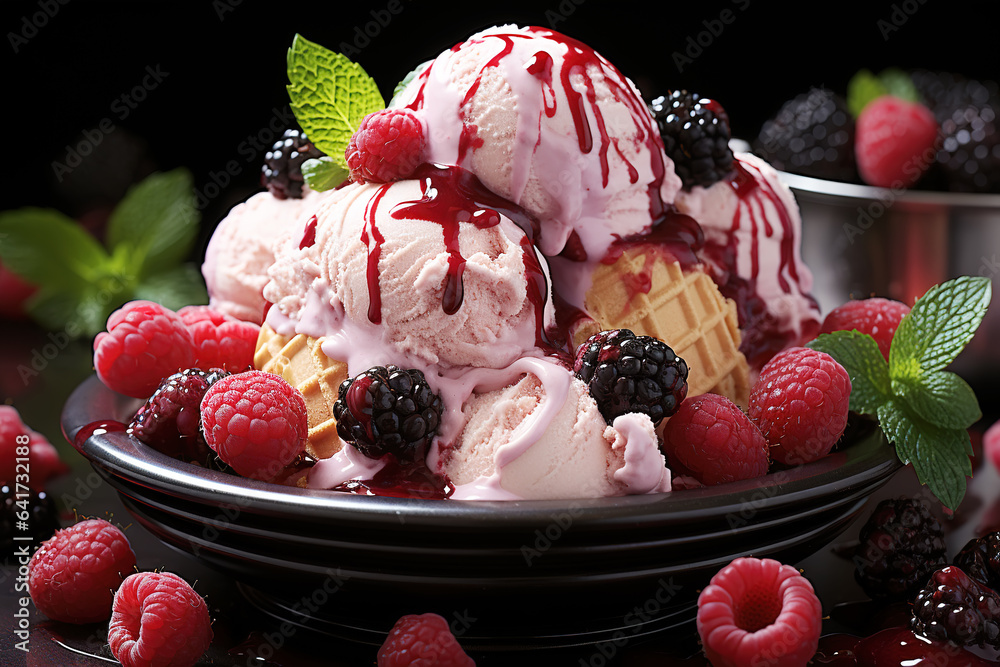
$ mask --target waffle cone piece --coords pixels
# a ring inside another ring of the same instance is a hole
[[[265,323],[260,332],[254,357],[254,365],[256,369],[279,375],[303,394],[308,412],[308,432],[306,450],[309,455],[317,459],[328,458],[341,449],[342,442],[337,434],[336,422],[333,416],[333,406],[338,397],[339,384],[348,377],[347,365],[343,362],[328,357],[322,352],[321,345],[322,340],[300,334],[288,337],[279,334]]]
[[[741,341],[735,304],[724,298],[709,275],[699,269],[684,271],[679,263],[657,251],[634,248],[625,251],[614,264],[599,264],[585,298],[585,308],[594,321],[587,320],[573,332],[574,345],[578,345],[597,331],[628,328],[638,335],[648,335],[664,340],[689,366],[688,395],[693,396],[709,392],[724,395],[743,408],[747,406],[750,387],[747,361],[739,349]],[[648,293],[641,289],[649,284]]]

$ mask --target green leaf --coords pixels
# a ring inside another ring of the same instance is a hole
[[[868,69],[862,69],[853,76],[848,83],[847,90],[847,106],[855,118],[859,116],[864,107],[873,100],[887,93],[884,83]]]
[[[882,84],[887,94],[909,102],[920,102],[920,96],[914,83],[910,75],[898,68],[888,68],[880,72],[878,79]]]
[[[208,304],[208,297],[201,274],[195,265],[186,264],[146,278],[135,288],[135,298],[154,301],[170,309],[175,310],[187,305]]]
[[[393,95],[388,105],[391,109],[395,105],[401,92],[410,84],[410,82],[419,76],[429,67],[433,60],[429,60],[419,65],[408,73],[397,85],[394,90]]]
[[[350,172],[327,155],[317,159],[309,159],[302,164],[301,170],[306,182],[310,188],[316,191],[324,191],[336,188],[348,178]]]
[[[985,314],[991,298],[991,284],[988,278],[963,276],[933,287],[917,301],[913,308],[901,321],[893,338],[889,360],[889,371],[891,379],[910,384],[923,384],[925,374],[943,369],[955,359],[973,337]]]
[[[30,283],[52,290],[63,290],[75,293],[81,292],[84,285],[105,272],[109,257],[99,242],[75,221],[54,210],[35,208],[23,208],[0,213],[0,261],[13,272]]]
[[[822,334],[806,346],[830,355],[847,370],[852,384],[850,400],[850,409],[855,412],[875,416],[880,406],[890,397],[891,393],[887,364],[874,339],[869,335],[853,330]]]
[[[110,216],[107,231],[107,242],[110,248],[126,247],[132,259],[134,270],[141,275],[155,274],[177,265],[186,258],[197,236],[200,216],[196,206],[196,199],[191,175],[186,169],[177,169],[169,172],[153,174],[131,188]]]
[[[316,147],[346,168],[344,152],[351,138],[364,116],[384,108],[384,101],[374,80],[358,65],[346,57],[296,35],[287,56],[288,88],[292,109],[300,125]]]
[[[945,371],[934,371],[924,377],[924,382],[917,384],[900,380],[892,380],[893,393],[904,400],[913,412],[932,424],[944,428],[967,429],[983,416],[976,396],[971,387],[958,375]]]
[[[919,480],[946,506],[953,511],[957,509],[966,492],[967,478],[973,476],[970,458],[972,451],[969,435],[965,429],[948,429],[935,426],[917,417],[902,402],[891,400],[880,407],[878,413],[881,428],[887,439],[895,444],[898,457],[904,463],[912,464]]]

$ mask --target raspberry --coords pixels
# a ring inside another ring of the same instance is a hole
[[[464,651],[451,631],[447,621],[437,614],[427,613],[420,615],[405,615],[396,622],[377,654],[377,667],[474,667],[475,663]]]
[[[798,465],[816,460],[828,454],[844,432],[847,422],[851,382],[847,371],[828,354],[806,348],[791,348],[778,354],[764,366],[749,398],[749,416],[757,425],[771,447],[770,456],[781,463]]]
[[[204,369],[221,368],[231,372],[242,372],[253,367],[253,357],[260,328],[257,324],[240,320],[219,312],[208,306],[187,306],[176,312],[186,324],[191,334],[195,351],[195,360],[192,366]]]
[[[1000,532],[994,532],[977,539],[970,540],[954,559],[954,564],[978,582],[995,590],[1000,588]]]
[[[938,125],[930,111],[924,106],[886,95],[869,103],[858,117],[855,150],[858,167],[862,179],[869,184],[882,187],[907,187],[914,184],[933,162],[938,131]]]
[[[738,558],[717,573],[698,598],[697,627],[707,657],[715,667],[733,667],[747,665],[769,665],[775,667],[798,667],[806,664],[816,652],[821,628],[822,616],[821,605],[809,581],[794,568],[771,559]]]
[[[767,456],[767,441],[750,419],[728,398],[715,394],[704,394],[687,399],[668,423],[663,433],[663,447],[671,466],[681,468],[702,483],[710,485],[757,477],[766,474],[769,462]]]
[[[107,620],[111,612],[113,595],[125,576],[135,568],[136,559],[126,537],[117,527],[102,519],[89,519],[58,531],[35,552],[29,563],[28,586],[31,597],[36,607],[53,620],[82,624]]]
[[[1000,650],[1000,596],[991,589],[973,580],[958,567],[948,566],[934,572],[926,586],[919,592],[914,601],[912,628],[915,632],[932,639],[947,640],[963,645],[991,646]]]
[[[192,367],[194,359],[193,340],[183,320],[174,312],[158,304],[147,301],[132,301],[113,313],[107,321],[108,332],[98,334],[94,342],[94,365],[100,379],[112,390],[137,398],[147,398],[154,392],[164,378],[180,370]]]
[[[201,431],[200,405],[207,390],[227,373],[218,369],[208,372],[195,368],[169,376],[137,412],[129,426],[129,432],[139,440],[168,455],[183,460],[205,463],[210,453]]]
[[[286,129],[281,137],[266,154],[261,176],[261,184],[269,190],[274,197],[283,200],[289,198],[302,199],[305,182],[301,169],[305,160],[322,157],[324,153],[315,147],[305,134],[295,129]]]
[[[345,154],[352,179],[357,182],[387,183],[409,177],[423,161],[426,142],[423,127],[420,120],[411,111],[400,109],[386,109],[368,115],[361,122],[357,130],[351,138]]]
[[[59,528],[58,510],[54,501],[45,491],[30,488],[26,495],[13,484],[5,484],[0,487],[0,554],[0,562],[9,559],[14,562],[15,548],[26,536],[33,544],[39,544],[52,537]],[[26,533],[23,524],[19,527],[24,511],[28,512],[27,522],[28,528]],[[15,536],[21,538],[15,541]]]
[[[855,330],[872,336],[877,343],[884,357],[888,361],[891,342],[900,321],[910,311],[910,307],[900,302],[882,298],[869,298],[869,299],[849,301],[831,311],[825,318],[821,327],[820,333],[829,333],[842,330],[848,331]]]
[[[664,97],[655,98],[649,107],[657,122],[667,156],[672,160],[686,190],[696,186],[708,187],[733,173],[735,157],[729,146],[731,135],[728,116],[718,102],[684,90],[677,90]]]
[[[664,342],[649,336],[636,337],[629,329],[602,331],[592,336],[578,347],[574,367],[575,375],[588,385],[590,393],[608,424],[623,413],[636,412],[648,415],[655,425],[675,413],[687,394],[688,366]]]
[[[261,371],[250,371],[224,377],[213,384],[206,392],[200,406],[203,431],[206,443],[219,455],[220,459],[241,475],[265,481],[271,481],[303,451],[307,434],[307,413],[303,395],[279,376]]]
[[[333,409],[339,435],[344,440],[351,443],[365,455],[371,458],[378,458],[390,452],[403,462],[418,459],[437,432],[443,410],[443,400],[432,391],[421,371],[401,369],[391,365],[384,367],[374,367],[341,383],[338,398]]]
[[[996,421],[985,433],[983,437],[983,451],[997,470],[1000,470],[1000,421]]]
[[[68,468],[60,458],[57,450],[42,434],[32,430],[23,423],[17,410],[13,406],[0,405],[0,483],[8,483],[13,487],[16,482],[27,483],[36,491],[43,490],[49,479],[68,472]],[[24,467],[24,460],[18,468],[18,459],[27,459],[27,471]],[[23,447],[28,448],[25,456]]]
[[[854,555],[855,579],[868,595],[876,599],[910,599],[926,582],[931,573],[946,563],[946,546],[942,528],[923,501],[900,498],[884,500],[878,504],[861,530],[858,545]]]
[[[108,641],[112,653],[124,667],[190,667],[196,664],[214,639],[210,618],[204,599],[185,581],[176,575],[164,572],[142,572],[133,574],[124,581],[116,594],[108,634]]]

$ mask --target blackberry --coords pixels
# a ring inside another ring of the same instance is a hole
[[[206,371],[196,368],[192,368],[167,377],[134,416],[127,431],[138,439],[165,454],[189,462],[195,462],[205,465],[212,453],[205,442],[200,426],[200,405],[206,391],[215,382],[229,374],[219,368]]]
[[[282,136],[266,154],[260,182],[278,199],[294,198],[298,199],[303,197],[304,178],[301,169],[302,164],[309,159],[322,157],[324,153],[317,149],[304,133],[296,129],[286,129]]]
[[[995,98],[993,102],[982,104],[968,104],[954,109],[951,114],[941,122],[941,147],[937,154],[937,161],[945,176],[949,190],[967,192],[997,192],[1000,187],[1000,122],[996,116],[1000,106],[1000,98]]]
[[[677,90],[664,97],[655,98],[649,107],[657,122],[667,156],[674,162],[676,172],[682,180],[685,190],[698,185],[707,187],[727,177],[734,169],[734,156],[729,144],[731,134],[728,116],[718,102],[684,90]]]
[[[625,413],[636,412],[647,414],[655,425],[676,412],[687,393],[688,368],[686,362],[675,354],[664,342],[649,336],[637,336],[628,329],[602,331],[592,336],[577,349],[574,367],[575,376],[588,385],[591,394],[608,424],[612,424],[615,418]]]
[[[813,177],[841,181],[858,181],[854,150],[855,140],[855,122],[843,98],[828,89],[819,88],[813,89],[785,103],[774,118],[765,122],[753,146],[754,152],[780,170]]]
[[[941,526],[923,501],[900,498],[884,500],[878,504],[860,534],[860,542],[854,554],[855,579],[868,595],[876,599],[909,599],[926,583],[929,575],[946,563],[946,546]]]
[[[970,105],[983,106],[1000,95],[1000,90],[996,82],[970,79],[948,72],[941,72],[925,70],[914,70],[910,75],[913,82],[924,103],[932,112],[939,123],[950,117],[955,109]]]
[[[60,528],[58,512],[55,502],[45,491],[29,490],[26,498],[18,498],[12,486],[4,484],[0,487],[0,547],[2,551],[1,560],[11,557],[17,544],[29,544],[36,547],[49,538]],[[27,531],[18,529],[19,522],[23,520],[20,513],[28,511],[27,524]],[[31,541],[14,541],[14,537],[29,537]]]
[[[991,589],[977,582],[956,566],[948,566],[933,573],[930,580],[914,599],[912,626],[913,631],[928,638],[944,641],[950,640],[959,645],[977,645],[983,649],[987,645],[1000,650],[1000,596]]]
[[[443,400],[432,391],[421,371],[390,366],[374,367],[341,383],[338,398],[333,408],[338,434],[345,441],[351,443],[365,455],[371,458],[378,458],[390,453],[402,461],[414,461],[420,456],[437,431],[443,411]]]
[[[1000,532],[994,532],[977,539],[970,540],[954,559],[954,565],[960,568],[978,582],[994,589],[1000,589]]]

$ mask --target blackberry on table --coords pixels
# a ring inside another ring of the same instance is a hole
[[[304,133],[296,129],[287,129],[279,139],[266,154],[261,177],[262,184],[276,197],[280,199],[294,198],[298,199],[303,197],[304,177],[301,170],[302,165],[306,160],[321,157],[325,154],[317,149]]]
[[[977,645],[983,648],[987,645],[1000,650],[1000,596],[991,589],[977,582],[956,566],[949,566],[934,572],[926,585],[914,599],[912,627],[913,631],[931,639],[954,642],[960,645]]]
[[[29,544],[36,546],[51,537],[60,526],[57,507],[53,499],[44,491],[29,489],[27,498],[18,499],[13,486],[4,483],[0,488],[0,549],[2,549],[1,561],[13,554],[16,544]],[[18,514],[26,510],[29,512],[27,521],[27,531],[18,529],[19,520]],[[29,537],[31,542],[15,541],[15,537]]]
[[[878,504],[860,534],[860,541],[854,556],[856,582],[874,599],[909,599],[926,583],[928,576],[946,563],[946,546],[941,525],[933,516],[924,502],[907,498],[884,500]]]
[[[735,158],[729,144],[731,133],[728,116],[720,104],[715,101],[684,90],[678,90],[653,100],[649,108],[657,122],[667,155],[674,163],[676,172],[682,180],[685,190],[698,185],[706,188],[725,178],[733,171]]]
[[[602,331],[592,336],[578,348],[574,365],[574,374],[587,385],[602,415],[610,425],[617,416],[631,412],[646,413],[655,425],[676,412],[687,393],[688,366],[665,342],[649,336],[636,336],[630,329]]]
[[[337,423],[338,435],[370,458],[377,458],[391,453],[403,461],[411,461],[420,455],[436,433],[443,413],[443,400],[432,391],[421,371],[388,365],[374,367],[341,383],[338,398],[333,407],[333,413]]]
[[[994,589],[1000,589],[1000,532],[994,532],[977,539],[970,540],[954,559],[954,564],[978,582]]]
[[[830,90],[819,88],[813,89],[785,103],[774,118],[765,122],[753,146],[754,152],[780,170],[818,178],[843,181],[858,181],[854,151],[855,139],[855,123],[844,99]]]

